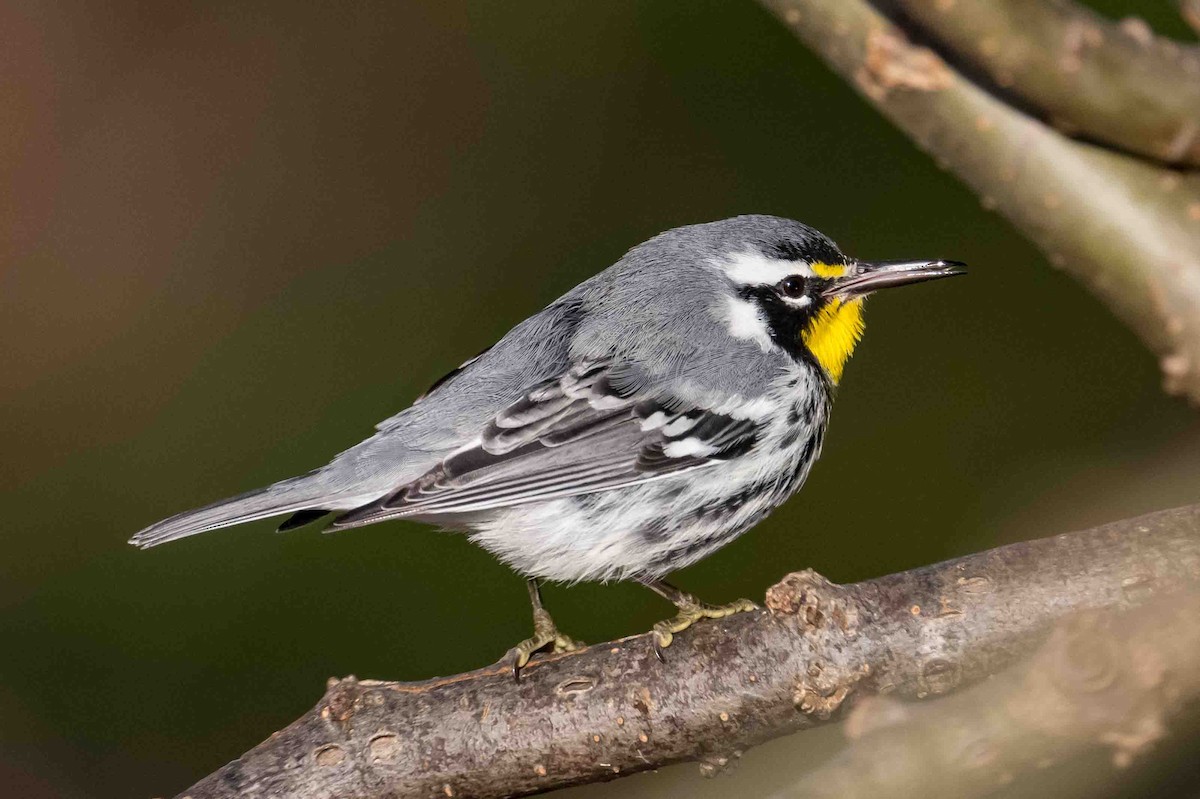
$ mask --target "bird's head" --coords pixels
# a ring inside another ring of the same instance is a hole
[[[728,280],[724,312],[729,333],[737,338],[750,339],[766,349],[777,346],[797,358],[812,358],[835,385],[864,330],[863,300],[876,290],[964,274],[963,263],[944,260],[865,262],[845,256],[833,241],[812,228],[792,220],[766,216],[747,216],[724,221],[719,235],[724,239],[722,253],[711,262]]]

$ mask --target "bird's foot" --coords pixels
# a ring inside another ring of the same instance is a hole
[[[534,635],[518,644],[513,648],[512,671],[514,680],[519,682],[521,670],[529,661],[533,654],[552,645],[554,654],[574,651],[587,645],[561,633],[548,612],[540,608],[536,608],[533,613],[534,625]]]
[[[683,595],[676,601],[679,612],[675,617],[656,623],[653,628],[655,654],[660,661],[664,661],[663,650],[671,645],[675,635],[689,628],[695,623],[703,619],[720,619],[734,614],[756,610],[760,606],[747,599],[740,599],[724,605],[712,605],[701,602],[689,595]]]

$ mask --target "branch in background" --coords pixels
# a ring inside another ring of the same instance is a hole
[[[849,586],[834,585],[810,571],[791,574],[767,593],[767,610],[700,624],[675,640],[663,665],[656,660],[648,636],[638,636],[532,662],[517,686],[504,665],[426,682],[332,681],[321,703],[294,723],[180,795],[199,799],[231,797],[502,797],[604,780],[695,759],[713,772],[761,741],[831,721],[864,698],[880,694],[900,699],[934,698],[974,684],[1036,650],[1055,623],[1075,613],[1131,609],[1161,595],[1200,587],[1200,505],[1115,523],[1083,532],[1010,546]]]
[[[1143,21],[1132,19],[1116,24],[1075,3],[1038,0],[891,0],[904,16],[953,54],[953,62],[970,64],[1002,94],[1012,95],[1066,133],[1169,164],[1200,166],[1200,48],[1156,36]]]
[[[848,716],[843,728],[852,745],[831,761],[805,775],[785,796],[847,799],[886,796],[920,796],[924,799],[962,799],[987,795],[1011,781],[1096,749],[1108,750],[1116,767],[1125,767],[1168,734],[1168,722],[1187,712],[1200,693],[1200,592],[1159,596],[1141,608],[1113,614],[1083,614],[1060,623],[1032,657],[995,678],[953,696],[917,706],[875,696],[859,703]]]
[[[1200,0],[1179,0],[1179,6],[1181,15],[1187,24],[1200,35]]]
[[[1144,159],[1069,138],[978,85],[932,49],[914,44],[909,34],[864,0],[759,0],[880,111],[978,194],[983,204],[1002,213],[1045,252],[1053,264],[1068,271],[1092,291],[1159,356],[1167,389],[1200,404],[1200,173],[1178,171]],[[1091,48],[1107,55],[1090,61],[1086,74],[1091,85],[1084,98],[1067,105],[1049,105],[1068,95],[1066,75],[1059,81],[1043,75],[1034,82],[1027,71],[996,72],[1007,91],[1041,105],[1046,117],[1084,126],[1101,139],[1114,136],[1096,120],[1125,116],[1130,125],[1147,125],[1182,107],[1163,101],[1156,106],[1164,113],[1143,115],[1143,107],[1121,106],[1119,114],[1097,113],[1103,93],[1129,101],[1136,72],[1144,62],[1162,73],[1171,62],[1160,53],[1161,44],[1146,45],[1142,59],[1114,76],[1106,47],[1124,53],[1130,44],[1111,35]],[[955,61],[988,75],[988,62],[975,64],[968,59],[1030,46],[1017,33],[1030,33],[1031,24],[993,30],[989,44],[970,43],[968,34],[945,22],[920,33],[937,38],[944,28],[962,39]],[[1174,79],[1158,78],[1160,93],[1178,97],[1191,92],[1199,81],[1182,55]],[[1191,153],[1190,135],[1177,119],[1173,152]],[[1057,69],[1085,71],[1083,62],[1063,64],[1061,47],[1044,58]],[[959,1],[913,2],[903,6],[954,9]],[[1066,3],[1057,3],[1058,14],[1082,14]],[[933,18],[934,11],[922,11],[922,18]],[[1143,149],[1161,146],[1143,141]]]

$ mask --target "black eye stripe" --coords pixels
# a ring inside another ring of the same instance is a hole
[[[764,285],[742,286],[737,293],[740,298],[754,303],[759,309],[766,321],[769,333],[774,343],[795,360],[808,363],[816,367],[817,363],[802,342],[801,333],[814,308],[819,307],[817,302],[804,307],[786,301],[779,291],[778,285]]]

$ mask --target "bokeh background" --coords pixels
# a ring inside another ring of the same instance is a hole
[[[872,301],[867,337],[846,373],[823,459],[803,492],[769,520],[677,581],[712,601],[759,595],[786,570],[808,566],[843,582],[1200,499],[1200,422],[1192,409],[1161,394],[1156,363],[1097,303],[862,103],[753,2],[439,3],[21,3],[0,1],[0,410],[0,482],[6,519],[0,529],[0,783],[11,797],[129,797],[175,793],[311,707],[331,674],[414,680],[491,663],[530,630],[522,581],[464,539],[400,521],[334,536],[306,530],[278,536],[266,521],[139,553],[123,542],[158,517],[312,468],[362,437],[443,373],[639,241],[668,227],[753,211],[793,216],[819,227],[860,258],[951,257],[970,262],[971,276]],[[779,741],[748,754],[737,774],[702,783],[693,765],[574,792],[578,796],[763,794],[840,745],[837,730]],[[642,631],[671,609],[637,586],[548,587],[547,602],[566,631],[593,642]],[[1185,790],[1196,771],[1114,775],[1101,759],[1094,772],[1117,795]],[[1138,11],[1164,33],[1187,36],[1168,3],[1096,2],[1112,16]]]

